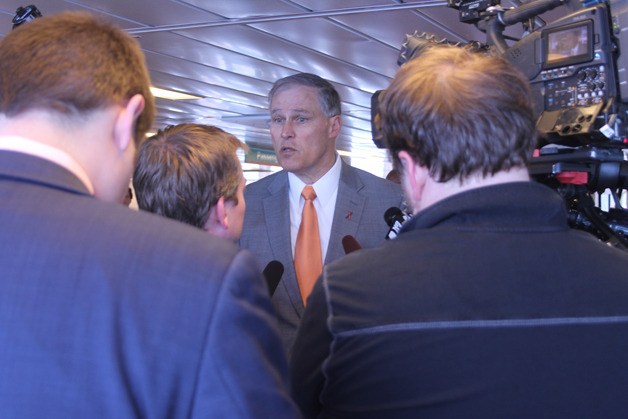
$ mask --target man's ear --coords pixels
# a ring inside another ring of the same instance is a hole
[[[402,167],[402,172],[403,174],[401,179],[406,198],[410,201],[411,207],[415,210],[422,208],[420,204],[425,185],[429,177],[429,169],[417,163],[409,153],[405,151],[399,151],[398,157]]]
[[[340,115],[336,115],[336,116],[331,117],[330,126],[330,136],[334,138],[338,137],[340,133],[342,125],[342,120]]]
[[[212,234],[216,235],[221,236],[224,231],[228,230],[229,225],[228,220],[224,197],[220,197],[216,204],[210,208],[208,220],[206,225],[205,230]]]
[[[145,104],[145,100],[143,96],[136,93],[118,113],[115,121],[114,132],[114,137],[115,143],[119,151],[124,151],[134,139],[135,131],[135,122],[144,109]]]

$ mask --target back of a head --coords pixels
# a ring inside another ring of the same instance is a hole
[[[268,95],[268,100],[270,105],[275,94],[285,89],[297,86],[305,86],[317,89],[319,96],[319,101],[324,114],[329,117],[335,116],[341,114],[341,100],[337,91],[330,82],[317,75],[309,73],[298,73],[278,80],[274,83]]]
[[[34,110],[41,110],[69,117],[78,115],[108,106],[124,103],[135,94],[141,94],[146,101],[144,109],[136,123],[136,139],[141,139],[153,123],[155,111],[153,96],[150,92],[150,81],[143,55],[136,41],[124,31],[88,13],[74,12],[65,12],[56,15],[44,16],[19,27],[7,34],[0,44],[0,113],[10,117]]]
[[[242,169],[236,154],[238,148],[246,149],[246,145],[230,134],[217,127],[198,124],[182,124],[168,127],[143,143],[139,150],[138,160],[133,178],[133,183],[139,208],[201,228],[205,226],[209,216],[209,209],[216,204],[220,197],[237,202],[237,191],[242,179]]]
[[[461,180],[474,175],[488,176],[517,167],[524,167],[532,153],[536,140],[536,129],[528,80],[514,67],[499,57],[450,46],[440,46],[431,48],[402,66],[381,99],[379,122],[388,148],[396,164],[398,151],[405,150],[419,163],[429,169],[431,175],[435,180],[444,182],[456,178]]]

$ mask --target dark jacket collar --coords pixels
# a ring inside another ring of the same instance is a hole
[[[485,229],[543,229],[560,227],[567,228],[567,214],[561,197],[556,192],[545,186],[534,182],[514,182],[472,189],[449,197],[423,210],[415,215],[402,226],[401,233],[413,230],[441,227],[452,227],[466,229],[480,228]]]

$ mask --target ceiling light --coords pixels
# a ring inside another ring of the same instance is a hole
[[[170,90],[163,89],[155,87],[150,87],[152,94],[156,97],[173,100],[183,100],[198,99],[202,99],[202,97],[185,93],[178,92]]]

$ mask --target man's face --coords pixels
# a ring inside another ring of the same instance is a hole
[[[242,232],[244,219],[246,208],[246,204],[243,192],[246,184],[246,179],[243,177],[238,187],[236,196],[237,198],[237,204],[233,201],[230,200],[225,202],[225,208],[229,225],[229,238],[235,241],[239,240]]]
[[[340,116],[327,117],[323,112],[319,102],[317,90],[313,87],[296,85],[284,88],[275,94],[271,103],[271,123],[270,130],[275,151],[279,162],[283,169],[293,173],[306,183],[313,183],[325,174],[333,165],[335,161],[335,141],[341,126]]]

